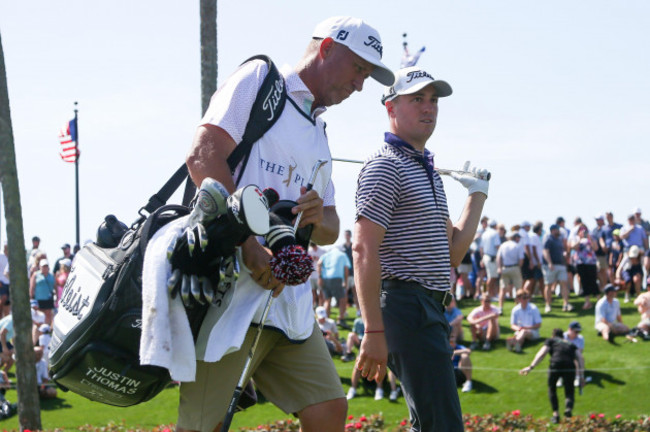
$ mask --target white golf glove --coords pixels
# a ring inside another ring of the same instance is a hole
[[[451,176],[456,180],[460,182],[464,187],[468,189],[468,194],[470,195],[476,192],[482,193],[488,196],[489,181],[487,179],[488,170],[484,169],[479,169],[476,167],[470,168],[470,161],[466,161],[461,171],[466,171],[468,174],[460,174],[456,172],[451,172]]]

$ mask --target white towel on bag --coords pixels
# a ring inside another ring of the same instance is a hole
[[[194,343],[188,319],[183,305],[180,296],[172,300],[168,294],[167,281],[171,274],[171,265],[167,259],[167,247],[176,238],[181,235],[187,224],[187,215],[169,223],[157,231],[148,243],[144,260],[142,280],[142,298],[143,302],[142,319],[142,331],[140,345],[140,362],[144,365],[153,365],[163,367],[168,369],[173,380],[186,382],[195,380],[196,366],[196,359]]]

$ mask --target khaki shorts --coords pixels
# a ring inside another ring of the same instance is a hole
[[[613,329],[614,334],[620,334],[626,331],[627,327],[623,324],[618,322],[613,322],[615,323],[611,323],[612,331]],[[606,324],[602,322],[598,322],[595,326],[597,331],[601,333],[607,330],[609,326]]]
[[[264,330],[261,336],[253,358],[249,374],[254,379],[256,387],[263,393],[266,398],[287,413],[298,413],[308,406],[335,399],[345,397],[337,371],[329,354],[319,327],[315,324],[313,333],[304,343],[298,344],[290,342],[283,334],[273,330]],[[180,400],[177,426],[185,429],[211,432],[225,416],[229,404],[245,363],[256,329],[251,327],[240,350],[225,356],[218,362],[197,362],[196,381],[180,384]]]
[[[608,261],[608,257],[606,256],[597,256],[597,266],[599,271],[604,269],[608,269],[609,267]]]
[[[521,288],[523,283],[522,275],[519,266],[508,266],[503,268],[501,275],[501,278],[499,282],[500,288],[504,289],[508,287],[509,285],[513,285],[515,289]]]
[[[499,277],[496,260],[492,260],[492,258],[488,255],[484,255],[482,259],[486,272],[486,274],[489,279],[496,279]]]

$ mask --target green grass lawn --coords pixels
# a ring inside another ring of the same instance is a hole
[[[586,343],[585,354],[587,373],[593,380],[587,385],[582,396],[577,395],[574,414],[603,413],[609,418],[619,414],[629,418],[650,413],[647,402],[648,374],[650,367],[647,360],[650,344],[642,342],[632,343],[619,336],[613,345],[598,337],[594,329],[593,309],[587,312],[581,310],[582,299],[572,297],[574,312],[561,312],[561,303],[556,299],[553,312],[543,315],[542,338],[549,337],[554,327],[566,329],[570,321],[576,319],[581,322]],[[527,378],[517,374],[519,369],[530,364],[542,341],[525,346],[523,353],[517,354],[507,351],[503,340],[512,333],[509,329],[509,313],[514,304],[510,301],[506,303],[505,314],[501,319],[501,340],[488,352],[476,351],[471,356],[474,368],[474,390],[470,393],[459,393],[463,412],[474,414],[498,413],[520,409],[523,415],[531,414],[537,417],[550,417],[550,410],[546,387],[546,372],[548,357]],[[178,387],[170,387],[149,402],[131,408],[117,408],[89,401],[75,394],[60,392],[57,399],[42,402],[42,422],[45,429],[72,429],[85,424],[99,426],[122,421],[128,426],[145,428],[176,422]],[[393,426],[408,415],[404,400],[401,396],[395,404],[387,400],[375,401],[371,393],[366,394],[359,386],[358,396],[349,402],[349,414],[356,416],[382,412],[387,425]],[[231,431],[246,426],[253,426],[289,417],[269,403],[263,402],[235,416]],[[334,360],[345,390],[349,388],[353,362],[344,363],[337,358]],[[638,323],[638,315],[632,303],[625,304],[621,301],[624,322],[631,328]],[[18,429],[17,415],[8,420],[0,421],[0,428],[5,430]],[[464,301],[459,305],[466,316],[479,302]],[[16,403],[16,391],[9,391],[6,398]],[[543,303],[538,297],[534,302],[543,310]],[[562,404],[564,391],[560,387],[558,395]],[[470,333],[466,326],[465,337],[469,339]],[[355,310],[350,310],[351,317]]]

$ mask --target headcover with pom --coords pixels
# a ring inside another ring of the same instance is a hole
[[[273,256],[270,261],[271,269],[274,277],[287,285],[297,285],[306,282],[309,278],[314,269],[312,260],[305,248],[297,243],[290,217],[286,217],[286,213],[282,213],[282,216],[274,212],[274,208],[284,201],[281,201],[271,208],[270,217],[271,228],[265,237],[268,247],[272,250]],[[292,202],[290,208],[298,204]],[[289,207],[285,205],[281,208]]]

